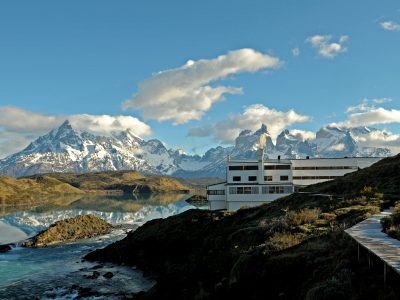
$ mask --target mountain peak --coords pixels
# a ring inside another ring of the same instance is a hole
[[[259,129],[253,134],[256,135],[260,135],[264,133],[265,133],[269,134],[267,129],[267,125],[266,125],[263,123],[260,128],[261,129]]]

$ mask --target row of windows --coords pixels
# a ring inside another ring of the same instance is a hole
[[[257,187],[230,187],[229,190],[229,194],[258,194],[259,192],[259,188]]]
[[[293,188],[290,186],[266,186],[262,187],[262,194],[276,194],[291,193],[293,192]]]
[[[281,194],[292,193],[293,191],[293,187],[291,186],[262,186],[261,191],[262,194]],[[256,187],[229,187],[229,194],[259,194],[259,187],[255,186]]]
[[[236,171],[257,170],[259,169],[258,165],[247,165],[243,166],[229,166],[229,170],[232,171]],[[264,170],[286,170],[291,168],[290,165],[286,164],[284,165],[264,165]]]
[[[291,169],[291,165],[286,164],[284,165],[264,165],[264,170],[286,170]]]
[[[293,180],[307,180],[324,179],[334,179],[339,177],[341,176],[293,176]]]
[[[248,176],[248,180],[249,182],[253,182],[257,181],[257,176]],[[233,182],[240,182],[241,180],[241,176],[233,176],[232,178]],[[280,181],[287,181],[289,180],[289,176],[285,176],[283,175],[281,176],[280,177]],[[272,176],[264,176],[264,181],[272,181]]]
[[[207,194],[210,195],[225,195],[225,190],[207,190]]]
[[[344,170],[353,169],[357,169],[357,167],[353,166],[306,166],[302,167],[293,167],[294,170],[341,170],[346,169]]]
[[[233,171],[242,170],[258,170],[258,165],[247,165],[245,166],[229,166],[229,170]]]

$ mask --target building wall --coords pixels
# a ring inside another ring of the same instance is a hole
[[[358,169],[368,167],[382,158],[350,158],[328,159],[321,158],[315,159],[275,160],[268,160],[264,161],[262,158],[258,161],[228,161],[227,170],[227,182],[207,187],[208,193],[207,197],[209,201],[211,210],[221,209],[236,210],[244,206],[255,206],[273,201],[279,198],[289,195],[294,192],[294,186],[304,186],[330,180],[358,170]],[[265,181],[263,176],[271,176],[272,180]],[[234,176],[240,176],[240,181],[234,181]],[[249,176],[253,176],[253,180],[249,180]],[[267,192],[271,188],[271,192]]]
[[[252,207],[264,204],[269,202],[271,201],[242,201],[240,202],[228,202],[227,205],[227,210],[231,211],[235,211],[243,207]]]
[[[263,183],[271,184],[284,183],[290,183],[292,180],[292,173],[290,167],[290,161],[270,162],[272,163],[267,162],[263,164],[262,162],[253,161],[249,162],[233,162],[228,162],[227,171],[227,184],[238,184],[242,183],[246,184]],[[276,166],[287,167],[287,169],[270,169]],[[271,181],[266,181],[265,178],[267,176],[273,177]],[[286,176],[288,180],[282,180],[280,176]],[[240,181],[235,180],[234,181],[235,177],[240,177]],[[236,170],[235,168],[241,168],[240,170]],[[251,181],[249,177],[254,178]]]
[[[356,171],[360,168],[367,167],[381,159],[379,158],[350,158],[328,159],[321,158],[317,159],[310,159],[292,160],[293,185],[304,186],[322,182],[335,179],[335,178],[343,176],[348,173]]]

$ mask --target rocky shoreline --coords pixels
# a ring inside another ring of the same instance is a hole
[[[22,244],[23,247],[45,247],[62,243],[76,241],[76,240],[88,238],[109,233],[113,226],[97,216],[91,215],[81,215],[76,217],[58,221],[45,230],[36,235]]]

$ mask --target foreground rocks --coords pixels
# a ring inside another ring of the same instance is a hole
[[[152,220],[130,233],[122,240],[88,254],[85,258],[92,261],[100,261],[135,266],[157,280],[157,284],[147,292],[136,295],[135,299],[307,299],[399,299],[400,291],[400,281],[398,276],[391,276],[392,282],[384,287],[382,277],[382,266],[377,258],[374,262],[374,268],[368,269],[367,254],[362,262],[357,261],[357,246],[342,232],[343,224],[338,221],[326,221],[323,217],[330,211],[332,206],[340,207],[350,205],[345,201],[334,200],[330,202],[322,197],[313,197],[306,195],[294,195],[260,207],[243,209],[233,213],[219,211],[191,210],[169,218]],[[321,217],[309,223],[299,222],[286,216],[284,209],[298,212],[306,206],[321,208]],[[359,215],[354,213],[351,218],[347,213],[346,225]]]
[[[13,248],[11,247],[15,247],[15,244],[3,244],[5,245],[0,245],[0,253],[4,253],[9,251]]]
[[[59,221],[50,226],[47,230],[43,231],[29,240],[23,243],[22,246],[27,247],[44,247],[57,244],[74,241],[80,239],[88,238],[99,235],[105,234],[111,232],[112,226],[108,223],[99,217],[92,215],[81,215],[76,217]]]

